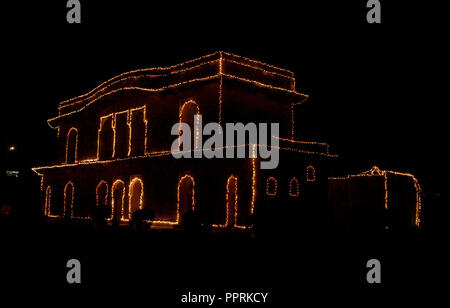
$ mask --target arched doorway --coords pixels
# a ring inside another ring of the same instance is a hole
[[[195,115],[200,115],[200,109],[197,103],[193,100],[189,100],[182,105],[179,112],[179,122],[188,124],[191,132],[190,145],[191,150],[199,147],[199,129],[195,130]],[[179,151],[190,149],[185,148],[183,144],[180,144]],[[184,133],[180,129],[179,136],[180,136]]]
[[[73,183],[70,181],[65,185],[64,192],[64,217],[68,218],[72,218],[73,216],[74,196],[74,187]]]
[[[122,180],[116,180],[113,185],[111,191],[112,195],[112,199],[111,204],[112,204],[111,219],[117,222],[118,222],[124,218],[128,217],[128,209],[125,209],[124,205],[125,197],[125,186]]]
[[[96,188],[96,205],[99,206],[107,206],[108,196],[108,185],[106,181],[102,180],[103,181],[100,181]]]
[[[228,178],[227,182],[226,191],[226,219],[225,226],[229,227],[233,227],[237,224],[238,210],[238,206],[237,208],[238,203],[237,184],[237,177],[236,177],[232,175]]]
[[[72,127],[67,134],[66,143],[66,163],[71,164],[76,162],[77,158],[78,135],[78,131],[76,128]]]
[[[113,141],[114,137],[113,124],[113,114],[109,115],[110,116],[101,117],[98,135],[98,157],[100,160],[111,159],[113,155]]]
[[[129,189],[129,218],[136,210],[144,208],[143,207],[143,183],[141,179],[139,178],[135,178],[130,182]]]
[[[190,210],[195,210],[195,182],[192,176],[188,175],[184,175],[184,176],[180,178],[178,185],[177,198],[177,223],[179,223],[181,219],[186,212]]]

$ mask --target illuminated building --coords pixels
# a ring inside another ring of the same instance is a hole
[[[111,208],[111,220],[126,223],[136,209],[149,208],[155,211],[155,224],[178,224],[188,210],[200,211],[208,223],[216,227],[229,227],[244,228],[251,224],[251,215],[263,208],[283,214],[273,215],[280,221],[292,221],[300,219],[289,214],[293,207],[300,211],[309,202],[326,205],[328,178],[326,165],[331,155],[327,143],[295,141],[294,106],[303,103],[308,96],[296,91],[294,74],[290,71],[224,52],[218,52],[170,67],[143,69],[124,73],[108,80],[86,94],[61,102],[58,115],[48,120],[49,126],[54,129],[58,140],[59,159],[54,165],[37,167],[33,169],[41,178],[42,211],[49,217],[56,219],[64,217],[76,220],[89,218],[96,206],[105,205]],[[280,123],[279,153],[279,167],[271,170],[260,169],[259,158],[231,159],[175,159],[170,152],[172,141],[171,128],[174,123],[185,122],[192,125],[195,114],[202,114],[203,122],[232,123]]]
[[[335,220],[334,224],[340,228],[355,229],[377,230],[388,229],[399,229],[403,230],[413,227],[420,227],[421,211],[421,189],[418,181],[412,174],[392,171],[382,170],[375,166],[368,171],[358,174],[345,177],[335,178],[330,178],[329,194],[330,203],[334,212],[333,216]]]

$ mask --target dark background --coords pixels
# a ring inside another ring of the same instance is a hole
[[[389,247],[394,247],[397,240],[405,244],[416,257],[402,264],[402,272],[410,273],[412,280],[394,271],[399,264],[391,260],[391,287],[408,279],[410,285],[436,281],[442,263],[432,257],[446,229],[448,199],[449,169],[445,158],[449,157],[447,100],[446,87],[447,79],[446,58],[445,8],[435,4],[406,1],[382,1],[382,25],[371,25],[366,22],[366,1],[278,1],[265,3],[261,1],[216,1],[180,4],[154,1],[128,1],[113,3],[106,1],[82,1],[82,21],[80,25],[66,23],[66,1],[2,4],[2,59],[3,89],[0,128],[0,156],[2,168],[13,166],[30,173],[30,167],[51,163],[54,158],[56,133],[47,124],[45,120],[56,115],[58,102],[84,93],[117,74],[134,69],[171,65],[220,50],[227,51],[291,70],[295,73],[297,90],[310,95],[310,99],[296,109],[296,132],[299,139],[327,141],[340,157],[333,169],[335,175],[358,173],[376,165],[383,169],[414,173],[423,188],[424,228],[417,247],[409,237],[392,239]],[[351,248],[356,254],[341,256],[347,266],[331,274],[351,272],[346,281],[357,286],[365,285],[359,276],[365,273],[360,267],[366,256],[366,248],[375,253],[377,245],[363,244],[358,239],[346,245],[363,245]],[[310,266],[305,276],[321,284],[313,270]],[[31,174],[37,186],[30,189],[30,201],[36,194],[31,192],[39,186],[39,178]],[[12,158],[7,149],[14,144],[17,149]],[[320,244],[310,239],[309,250]],[[302,249],[300,243],[289,243],[297,250]],[[276,285],[268,275],[266,286]],[[332,286],[340,282],[334,276]],[[296,282],[302,281],[300,272]],[[379,245],[384,239],[376,238]],[[384,246],[383,252],[391,251]]]

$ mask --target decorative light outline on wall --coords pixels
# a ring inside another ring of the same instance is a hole
[[[238,212],[238,190],[237,192],[238,186],[238,179],[236,176],[232,175],[228,177],[228,178],[226,186],[226,210],[227,208],[226,215],[226,219],[225,226],[228,227],[231,225],[229,219],[231,208],[232,205],[230,204],[229,195],[229,189],[230,181],[234,179],[235,191],[235,197],[233,208],[234,206],[234,221],[232,225],[234,228],[237,224]]]
[[[255,158],[250,158],[251,162],[252,174],[252,182],[251,187],[252,193],[250,205],[250,214],[252,215],[254,212],[256,197],[256,177],[257,179],[256,170],[256,158],[257,160],[255,153],[256,149],[256,145],[253,145],[252,153],[252,157],[254,157]]]
[[[188,99],[190,100],[185,101],[179,110],[179,124],[183,123],[182,122],[183,112],[186,105],[190,104],[194,104],[196,108],[196,112],[195,115],[200,115],[200,108],[197,102],[192,99]],[[194,148],[197,149],[199,148],[199,135],[200,133],[198,128],[195,132],[195,141]],[[195,127],[199,128],[199,118],[194,118],[196,121],[194,128]],[[178,139],[179,146],[180,148],[181,142],[181,138]],[[181,136],[181,128],[179,131],[179,136]],[[192,137],[192,132],[191,135]]]
[[[97,159],[88,159],[85,161],[100,161],[100,140],[101,132],[103,128],[103,124],[107,119],[111,117],[111,127],[113,131],[113,151],[112,158],[119,159],[115,156],[116,148],[116,119],[118,114],[127,113],[127,124],[129,128],[128,147],[127,156],[131,156],[132,148],[132,113],[138,111],[143,110],[144,132],[144,156],[151,154],[147,152],[148,144],[148,122],[146,112],[146,105],[140,107],[128,109],[120,112],[116,112],[100,117],[100,122],[98,131],[97,142]]]
[[[302,99],[298,102],[293,104],[296,105],[303,103],[309,96],[295,91],[269,85],[256,81],[250,79],[244,78],[222,73],[206,77],[193,79],[157,89],[137,87],[123,87],[116,89],[110,91],[105,93],[94,99],[82,107],[76,110],[48,119],[47,121],[51,128],[56,128],[49,123],[53,121],[67,116],[72,114],[79,113],[87,107],[104,97],[117,93],[124,91],[134,90],[151,93],[164,91],[168,89],[176,88],[180,86],[197,82],[208,81],[208,80],[219,79],[225,77],[232,80],[237,80],[246,83],[251,84],[255,86],[283,92],[302,96]]]
[[[113,135],[113,150],[112,157],[115,158],[116,156],[116,148],[117,140],[116,142],[117,134],[117,127],[116,129],[117,123],[117,116],[121,114],[126,114],[126,123],[128,127],[128,130],[130,133],[131,129],[129,119],[129,110],[123,110],[125,111],[116,112],[112,114],[114,119],[113,123],[112,121]],[[131,134],[128,137],[128,146],[130,145]],[[127,155],[129,155],[128,154],[130,150],[128,147]]]
[[[46,216],[50,216],[51,212],[51,186],[47,186],[45,194],[44,212],[45,217]]]
[[[128,156],[130,156],[132,151],[132,126],[133,112],[137,112],[138,111],[143,110],[144,133],[144,154],[149,154],[148,151],[148,121],[146,111],[146,105],[139,107],[130,109],[129,116],[130,116],[129,121],[129,130],[130,128],[129,135],[129,143]]]
[[[84,165],[99,164],[99,165],[108,164],[116,162],[137,159],[155,157],[168,156],[172,155],[171,151],[156,151],[145,155],[129,157],[119,158],[107,160],[101,160],[90,159],[79,161],[78,163],[74,164],[53,165],[49,166],[42,166],[31,168],[35,173],[39,175],[43,175],[38,170],[46,170],[76,166],[80,165]],[[271,148],[276,148],[280,150],[292,151],[304,154],[316,155],[320,156],[331,157],[338,157],[337,155],[318,152],[305,151],[291,148],[283,147],[279,147],[271,146]],[[233,147],[250,146],[250,144],[242,144],[244,145],[232,146]],[[225,149],[229,148],[229,146],[224,146],[215,149]],[[189,152],[187,151],[181,151],[180,153]],[[254,145],[259,147],[259,144]]]
[[[119,220],[122,221],[128,221],[128,219],[124,218],[123,213],[124,212],[125,200],[126,186],[122,180],[118,179],[116,179],[113,184],[111,188],[111,217],[108,219],[113,221],[114,217],[115,209],[114,192],[116,191],[116,186],[121,184],[123,185],[122,194],[122,204],[120,209]]]
[[[387,175],[391,174],[409,177],[413,182],[414,187],[416,191],[416,202],[415,211],[414,224],[418,227],[420,227],[420,223],[421,221],[420,217],[422,204],[421,197],[421,188],[419,183],[417,179],[413,174],[393,171],[383,170],[376,166],[373,166],[370,170],[363,172],[359,174],[351,175],[344,177],[330,177],[329,180],[346,180],[352,177],[380,176],[384,176],[384,183],[385,195],[384,199],[385,203],[384,205],[385,209],[389,209],[389,196],[387,180]]]
[[[75,147],[74,152],[75,150],[74,157],[74,162],[75,164],[78,160],[78,132],[77,128],[73,127],[71,128],[70,128],[66,136],[66,149],[65,162],[67,165],[68,161],[69,142],[71,132],[74,131],[76,132],[76,136]]]
[[[221,51],[220,51],[207,55],[181,63],[167,67],[158,67],[134,70],[120,74],[104,82],[87,93],[81,95],[61,102],[59,108],[59,109],[76,104],[78,104],[94,96],[99,89],[105,90],[110,87],[119,82],[138,77],[132,75],[139,73],[157,71],[157,70],[168,71],[166,74],[149,74],[138,76],[141,77],[151,77],[166,76],[170,74],[182,73],[191,70],[193,70],[204,65],[219,62],[219,74],[223,73],[222,65],[223,55],[227,55],[253,63],[288,73],[289,76],[266,70],[260,67],[254,67],[244,63],[238,63],[239,65],[251,67],[253,69],[259,70],[265,73],[278,75],[284,78],[287,78],[295,81],[293,72],[288,70],[284,69],[265,63],[233,54]],[[216,59],[198,64],[198,65],[175,71],[171,71],[172,69],[191,63],[215,56],[218,54],[220,55],[219,59]],[[227,61],[237,63],[237,62],[227,58]],[[295,82],[293,87],[295,88]]]
[[[65,185],[64,190],[64,211],[62,216],[65,217],[67,212],[67,203],[66,205],[67,199],[67,189],[69,185],[71,186],[72,190],[71,203],[70,208],[70,212],[69,217],[72,218],[73,218],[74,199],[75,192],[74,185],[72,181],[68,181]]]
[[[192,210],[195,210],[195,181],[193,177],[189,174],[185,174],[184,176],[179,179],[177,187],[177,216],[176,223],[179,224],[180,222],[180,186],[182,182],[185,178],[189,178],[192,184]]]
[[[315,182],[316,180],[316,174],[315,169],[312,165],[308,165],[306,169],[306,180],[309,182]]]
[[[108,202],[109,189],[108,184],[105,180],[101,180],[98,184],[96,188],[96,206],[99,206],[99,190],[103,184],[104,185],[106,186],[106,190],[105,197],[104,205],[107,206]]]
[[[275,196],[277,193],[277,185],[278,187],[277,179],[271,176],[266,179],[266,195],[271,196]],[[272,182],[273,184],[273,191],[270,191],[270,186]]]
[[[299,179],[298,181],[297,177],[292,177],[289,184],[289,196],[294,197],[298,197],[300,193],[300,188]],[[293,189],[293,184],[295,181],[295,188],[296,188],[294,192]]]
[[[128,189],[129,195],[129,211],[128,209],[129,219],[131,219],[132,215],[131,211],[132,207],[132,195],[135,188],[134,186],[136,182],[139,182],[141,186],[141,189],[139,203],[139,209],[143,209],[143,201],[144,189],[144,185],[142,179],[139,177],[134,177],[130,182],[129,187],[129,191]]]
[[[97,159],[95,160],[100,160],[100,140],[101,132],[103,129],[104,122],[106,122],[108,118],[112,117],[111,118],[111,128],[113,131],[113,144],[115,141],[114,135],[115,137],[114,128],[114,113],[112,113],[104,116],[101,116],[99,120],[99,125],[97,143]],[[115,147],[114,143],[113,145],[113,149]]]

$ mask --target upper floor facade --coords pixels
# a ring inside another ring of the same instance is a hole
[[[60,103],[58,115],[48,120],[48,124],[57,131],[58,141],[58,165],[92,161],[104,161],[169,152],[175,137],[171,135],[171,127],[178,122],[193,124],[194,114],[202,114],[203,123],[213,122],[222,123],[276,122],[280,124],[280,137],[290,140],[294,137],[294,128],[295,124],[294,107],[307,99],[307,95],[295,91],[295,80],[292,72],[249,59],[223,52],[218,52],[170,67],[145,69],[128,72],[114,77],[87,93]]]

